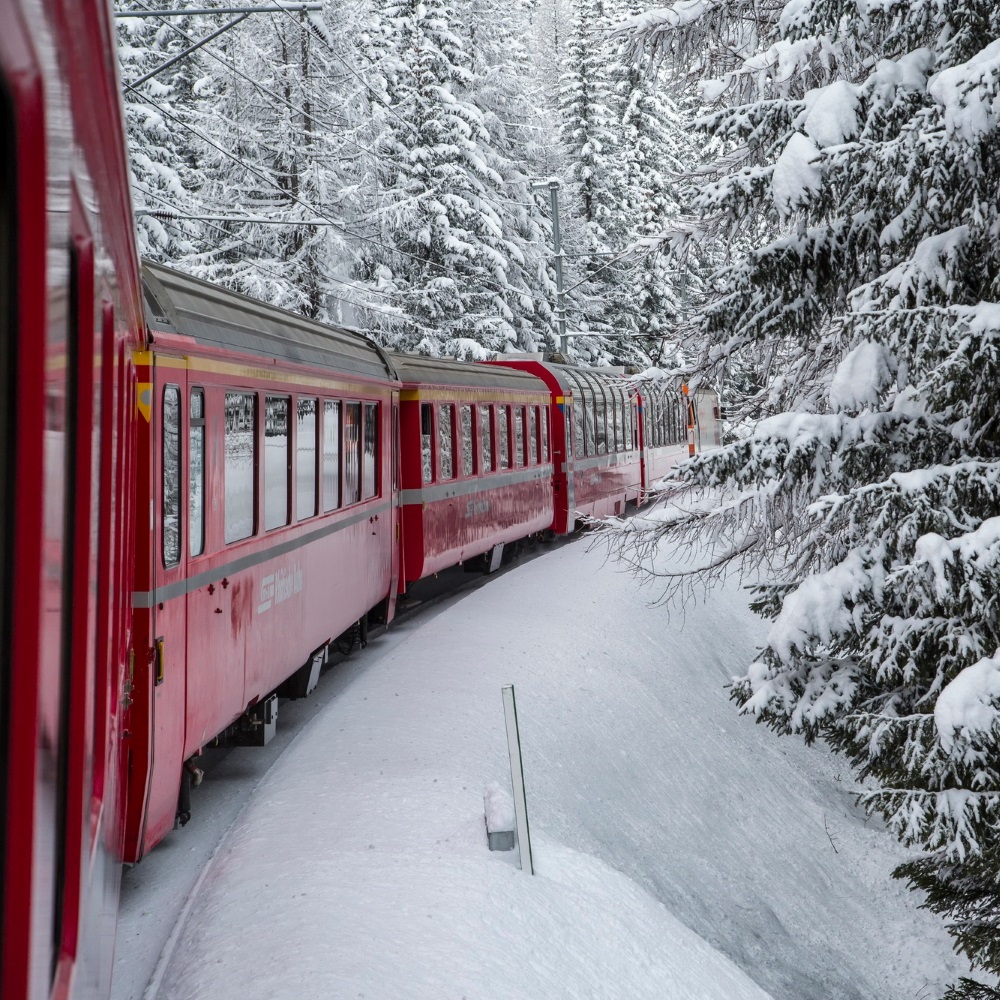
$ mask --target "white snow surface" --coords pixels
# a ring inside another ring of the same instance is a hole
[[[988,737],[1000,721],[1000,652],[994,656],[985,658],[961,671],[942,691],[935,704],[934,716],[940,742],[947,751],[951,751],[957,736],[967,738],[971,736]]]
[[[869,341],[862,341],[842,359],[832,380],[829,393],[830,403],[834,410],[856,411],[865,406],[875,406],[879,401],[881,395],[895,379],[897,365],[891,353],[882,345]]]
[[[154,995],[160,1000],[305,1000],[312,998],[531,1000],[568,997],[666,1000],[902,1000],[935,995],[969,968],[953,954],[943,925],[889,872],[907,852],[854,808],[847,768],[826,752],[774,734],[737,713],[724,685],[745,668],[765,633],[734,584],[672,615],[647,603],[651,593],[579,541],[516,568],[435,615],[405,624],[371,643],[366,667],[290,746],[266,776],[203,879]],[[492,782],[511,787],[500,687],[515,684],[536,876],[518,871],[515,852],[487,851],[483,792]]]
[[[792,134],[774,165],[771,182],[773,201],[780,215],[786,217],[805,205],[822,187],[823,172],[818,160],[820,152],[815,143],[807,135],[797,132]]]
[[[824,87],[810,90],[805,95],[806,110],[802,126],[809,137],[821,148],[839,145],[856,138],[860,130],[859,117],[859,88],[842,79]]]

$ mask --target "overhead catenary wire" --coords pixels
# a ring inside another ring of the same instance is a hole
[[[248,82],[262,93],[276,100],[297,114],[301,114],[305,118],[310,118],[328,127],[333,131],[343,127],[344,119],[340,118],[340,125],[321,115],[300,108],[240,70],[234,62],[219,54],[210,47],[205,45],[203,51],[219,62],[236,75]],[[163,16],[155,15],[160,21],[176,33],[188,40],[192,40],[191,35]],[[339,139],[373,157],[377,154],[373,150],[341,134]],[[319,101],[321,107],[332,116],[339,117],[331,104],[325,101]],[[131,0],[145,10],[149,10],[141,0]]]
[[[151,217],[158,221],[178,223],[189,220],[207,222],[216,230],[228,238],[258,251],[262,248],[245,237],[231,233],[219,224],[222,220],[214,220],[207,216],[196,217],[186,216],[171,209],[165,210],[139,210],[140,217]],[[391,298],[391,293],[363,285],[359,285],[333,275],[325,275],[326,279],[365,294],[372,294],[385,298]],[[254,258],[245,258],[246,262],[281,280],[285,280],[282,276],[268,269]],[[140,187],[139,191],[146,198],[151,198],[164,204],[169,204],[168,200],[157,193]],[[353,305],[361,304],[390,315],[394,314],[365,303],[360,303],[329,292],[332,298]],[[189,238],[198,239],[217,250],[224,253],[224,248],[195,234]],[[234,222],[247,221],[235,219]],[[294,223],[286,222],[289,226]]]
[[[229,159],[236,163],[290,200],[329,222],[332,227],[357,240],[413,260],[422,265],[433,268],[452,278],[462,281],[468,281],[472,275],[463,275],[440,263],[421,257],[352,230],[294,194],[281,187],[271,176],[227,150],[154,99],[125,84],[125,88],[137,94],[145,101],[158,109],[161,113],[192,133]],[[480,274],[475,277],[484,287],[501,294],[508,291],[521,295],[527,290],[508,284],[503,285]]]
[[[329,291],[323,293],[337,301],[356,308],[362,307],[390,317],[398,318],[398,313],[369,302],[349,299]],[[263,264],[258,259],[245,257],[244,262],[279,282],[286,282],[287,278]],[[206,238],[203,234],[195,234],[188,237],[201,243],[210,249],[219,253],[227,253],[227,248]],[[219,232],[231,240],[251,247],[256,250],[261,249],[251,242],[241,237],[234,236],[218,226],[212,226]],[[373,289],[362,289],[345,282],[349,287],[357,287],[364,291],[371,291],[381,295],[385,294]],[[179,222],[179,219],[165,221]],[[370,334],[372,331],[361,331]],[[340,279],[332,278],[335,282]]]

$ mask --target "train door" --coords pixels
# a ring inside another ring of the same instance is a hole
[[[181,780],[185,731],[186,639],[186,501],[188,490],[185,474],[187,447],[186,371],[172,358],[156,356],[154,363],[154,387],[152,517],[153,530],[152,684],[152,765],[149,784],[144,841],[156,843],[174,823]]]
[[[391,417],[390,494],[392,532],[391,553],[391,579],[386,618],[387,623],[394,619],[401,567],[402,527],[402,513],[399,501],[400,479],[400,427],[399,392],[395,390],[392,394]]]

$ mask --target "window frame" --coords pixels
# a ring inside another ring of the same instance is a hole
[[[207,473],[207,399],[204,386],[189,386],[188,393],[188,460],[187,464],[188,478],[188,559],[200,557],[206,550],[206,499],[208,478]],[[194,551],[193,541],[195,537],[194,527],[192,519],[193,507],[191,502],[194,494],[193,489],[195,482],[192,465],[193,447],[193,432],[197,429],[201,429],[201,512],[199,537],[200,547],[198,551]],[[192,403],[197,396],[201,398],[201,417],[194,417],[192,413]]]
[[[254,390],[225,388],[223,394],[223,468],[222,472],[223,492],[223,539],[226,546],[237,544],[257,535],[259,530],[260,516],[259,435],[261,431],[260,422],[260,394]],[[237,396],[252,400],[253,426],[250,438],[253,451],[251,456],[252,508],[250,531],[235,538],[228,537],[229,492],[227,488],[228,482],[227,478],[228,464],[226,460],[226,437],[229,432],[227,425],[227,414],[229,398]]]
[[[182,404],[183,396],[179,383],[166,382],[163,386],[160,398],[160,443],[161,447],[160,490],[160,545],[161,565],[165,570],[175,569],[181,562],[184,541],[181,522],[181,497],[184,491],[182,477],[183,408]],[[176,423],[173,430],[176,441],[175,457],[176,485],[174,519],[176,526],[176,537],[171,551],[175,553],[173,557],[168,559],[167,542],[168,515],[167,510],[167,477],[168,473],[167,456],[167,396],[171,391],[176,397]]]

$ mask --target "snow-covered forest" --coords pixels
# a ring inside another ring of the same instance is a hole
[[[142,251],[154,258],[312,316],[358,325],[390,347],[471,358],[560,347],[549,179],[558,179],[567,331],[569,358],[586,364],[669,365],[681,357],[723,392],[733,427],[729,446],[689,462],[660,507],[608,529],[609,544],[644,573],[660,574],[663,598],[684,599],[692,587],[738,572],[753,584],[753,608],[773,622],[765,644],[732,688],[739,707],[780,732],[828,742],[852,764],[864,806],[915,852],[895,874],[919,890],[991,984],[1000,972],[1000,312],[1000,7],[990,0],[788,0],[683,0],[664,10],[618,0],[346,0],[318,11],[255,14],[146,80],[146,74],[234,18],[232,14],[121,18],[120,39]],[[948,998],[1000,997],[990,986],[962,980]],[[680,550],[691,572],[663,572]],[[151,0],[128,0],[129,11],[152,9]]]
[[[679,172],[699,154],[676,102],[649,77],[647,58],[625,59],[626,41],[611,30],[637,9],[620,0],[349,0],[317,10],[281,10],[250,15],[176,62],[169,61],[235,19],[232,14],[120,17],[119,37],[142,252],[147,256],[311,316],[361,327],[392,348],[476,358],[509,351],[555,351],[565,330],[569,354],[586,364],[646,365],[676,356],[676,322],[689,289],[687,270],[630,250],[644,237],[657,236],[679,214]],[[556,179],[566,302],[560,329],[550,181]],[[128,0],[118,11],[152,12],[152,0]]]

